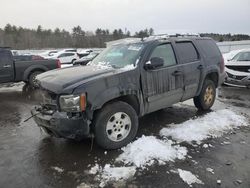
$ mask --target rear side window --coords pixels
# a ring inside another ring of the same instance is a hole
[[[192,42],[188,42],[184,41],[186,42],[176,42],[176,47],[178,51],[180,57],[180,61],[182,64],[185,63],[193,62],[198,60],[199,58],[199,56]]]
[[[171,44],[164,44],[160,45],[156,47],[151,55],[151,58],[156,57],[158,57],[163,58],[164,62],[164,66],[168,66],[175,65],[176,63],[175,55],[172,47]]]
[[[213,40],[205,39],[201,40],[197,40],[196,42],[197,42],[205,57],[207,58],[220,57],[221,55],[220,51],[218,47],[214,41]]]

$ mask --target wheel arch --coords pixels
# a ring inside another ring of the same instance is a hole
[[[44,72],[48,71],[48,68],[44,66],[40,65],[38,66],[32,66],[26,69],[23,76],[23,81],[28,81],[29,78],[32,73],[38,71]]]

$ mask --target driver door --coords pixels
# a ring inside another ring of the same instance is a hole
[[[164,43],[154,47],[149,58],[149,59],[156,57],[162,58],[164,61],[164,65],[155,69],[149,70],[144,70],[142,74],[142,78],[143,82],[142,86],[146,107],[145,105],[146,114],[169,106],[180,101],[182,97],[184,92],[183,85],[183,71],[180,65],[178,65],[174,51],[171,43]]]

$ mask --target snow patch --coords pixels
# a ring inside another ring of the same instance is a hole
[[[196,175],[192,174],[190,171],[186,171],[181,169],[178,169],[179,176],[181,177],[183,181],[187,183],[191,188],[193,186],[191,185],[195,183],[200,184],[205,184],[200,180],[198,179]]]
[[[211,173],[214,174],[214,170],[211,168],[206,168],[206,172],[207,171]]]
[[[210,137],[219,137],[230,130],[231,130],[240,126],[246,126],[247,124],[247,120],[244,116],[240,115],[238,115],[232,111],[227,109],[223,109],[225,110],[220,110],[213,112],[210,113],[202,117],[196,119],[192,119],[180,124],[173,125],[171,128],[164,128],[160,131],[160,135],[165,137],[170,136],[175,140],[179,142],[183,142],[185,141],[189,143],[193,141],[195,141],[199,144],[201,144],[201,141],[206,139]]]
[[[92,174],[96,175],[97,173],[96,179],[100,181],[100,182],[99,186],[102,187],[106,186],[108,182],[113,181],[124,181],[132,177],[133,177],[136,172],[136,167],[132,166],[133,167],[111,167],[111,165],[110,164],[106,164],[103,168],[97,164],[95,166],[90,169],[89,173]]]
[[[126,164],[129,164],[134,165],[137,167],[145,168],[145,166],[149,166],[153,164],[154,162],[158,161],[159,164],[166,164],[163,162],[169,161],[173,161],[176,159],[184,159],[187,154],[187,149],[178,145],[173,145],[173,141],[169,140],[160,140],[153,136],[142,136],[142,137],[126,146],[126,147],[122,148],[123,153],[116,159],[116,161],[120,161]]]
[[[60,168],[55,166],[56,167],[52,167],[50,168],[60,173],[64,172],[64,169]]]

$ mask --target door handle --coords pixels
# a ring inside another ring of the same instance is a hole
[[[10,68],[12,66],[10,65],[4,65],[3,68]]]
[[[199,70],[201,70],[205,67],[203,65],[199,65],[197,68]]]
[[[183,73],[180,71],[176,71],[172,73],[172,76],[181,76]]]

